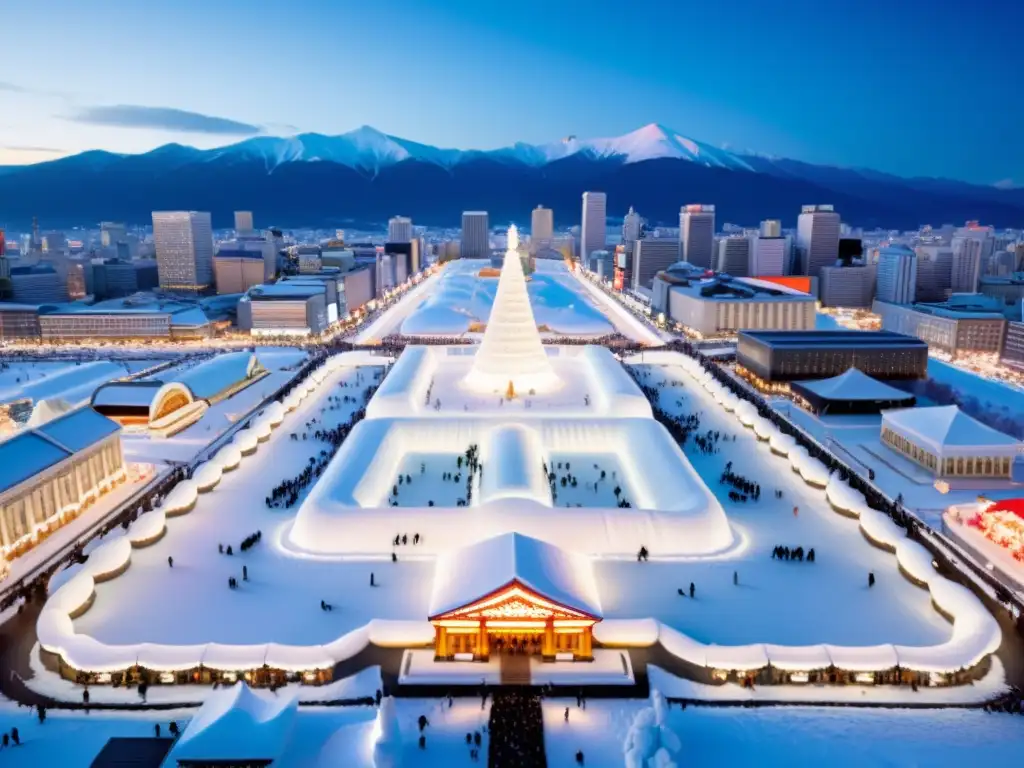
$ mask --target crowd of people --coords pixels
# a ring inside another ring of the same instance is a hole
[[[813,547],[808,549],[805,556],[804,548],[800,546],[792,548],[788,546],[778,545],[773,550],[772,555],[772,559],[786,560],[787,561],[793,560],[803,562],[806,555],[806,561],[810,563],[815,562],[815,551]]]
[[[266,507],[289,509],[296,504],[304,490],[320,477],[339,448],[356,424],[365,417],[365,406],[377,386],[373,386],[364,390],[363,406],[356,410],[345,423],[331,429],[319,428],[312,432],[314,439],[330,444],[328,448],[320,450],[318,455],[310,457],[307,466],[296,476],[283,480],[271,489],[270,495],[265,498]],[[312,428],[318,422],[314,419],[307,423],[307,427]],[[353,396],[349,401],[356,402]],[[342,382],[343,387],[348,382]]]
[[[746,502],[749,498],[756,502],[759,500],[761,491],[759,484],[751,480],[732,471],[733,462],[729,460],[726,464],[723,472],[720,478],[720,483],[732,486],[734,490],[729,492],[729,498],[733,501]],[[777,491],[775,496],[779,498]]]
[[[503,692],[494,695],[489,717],[488,730],[489,734],[488,765],[492,768],[544,768],[547,764],[544,746],[542,709],[539,696],[528,692]]]

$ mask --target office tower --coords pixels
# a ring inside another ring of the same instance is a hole
[[[812,276],[820,276],[820,270],[824,267],[834,265],[839,255],[840,217],[831,205],[806,205],[799,216],[798,222],[796,246],[799,253],[801,273]]]
[[[953,253],[951,247],[939,245],[923,245],[914,249],[918,256],[916,300],[920,302],[936,302],[945,300],[951,289],[952,265]]]
[[[985,247],[985,242],[979,238],[967,236],[956,236],[952,241],[951,292],[956,293],[976,293],[981,272],[982,254]]]
[[[916,253],[905,245],[891,245],[880,249],[877,268],[877,283],[876,298],[880,301],[899,304],[909,304],[915,302],[916,294],[918,261]]]
[[[462,216],[462,231],[460,249],[460,258],[486,258],[490,257],[489,236],[489,219],[487,211],[465,211]]]
[[[64,232],[47,232],[42,237],[42,251],[48,253],[59,253],[64,251],[67,246],[67,240]]]
[[[606,193],[588,191],[583,194],[580,251],[579,256],[585,263],[593,251],[606,249]]]
[[[777,238],[782,236],[781,225],[781,220],[767,219],[769,220],[763,220],[760,224],[760,236],[766,238]]]
[[[682,260],[700,267],[707,269],[713,268],[715,221],[715,209],[713,205],[690,204],[683,207],[680,213],[680,235]]]
[[[125,224],[116,222],[101,222],[100,226],[101,230],[101,247],[115,249],[118,243],[127,242],[127,234]]]
[[[531,217],[531,241],[536,243],[549,242],[553,239],[554,235],[553,230],[553,210],[539,205],[533,210]]]
[[[985,262],[983,273],[986,276],[999,277],[1007,277],[1016,271],[1016,265],[1017,261],[1015,251],[1007,250],[997,250],[992,253]]]
[[[751,240],[750,265],[748,271],[750,276],[781,276],[785,274],[788,248],[788,239],[781,237],[760,236]]]
[[[631,205],[623,221],[622,234],[622,239],[623,243],[633,243],[640,239],[643,235],[643,222],[641,217]]]
[[[248,234],[254,231],[253,219],[253,215],[251,211],[234,211],[234,227],[237,234]]]
[[[36,265],[11,267],[10,276],[13,302],[23,304],[29,304],[60,303],[68,300],[67,279],[59,274],[53,265],[41,263]]]
[[[872,305],[874,282],[874,268],[866,265],[840,266],[823,266],[819,272],[819,296],[821,304],[826,307],[867,308]]]
[[[741,277],[749,276],[749,270],[751,258],[751,240],[743,235],[730,235],[722,238],[718,242],[717,271],[727,273],[732,276]]]
[[[411,218],[402,216],[397,216],[390,219],[388,223],[388,243],[407,243],[411,242],[413,234],[413,224]]]
[[[153,234],[159,273],[160,287],[164,289],[197,292],[205,289],[213,284],[213,245],[211,216],[210,212],[182,211],[153,212]]]
[[[679,260],[679,241],[675,238],[643,238],[634,244],[632,263],[632,286],[634,290],[648,290],[652,288],[654,276]]]

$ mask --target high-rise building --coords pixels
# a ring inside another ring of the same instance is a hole
[[[489,217],[487,211],[467,211],[462,213],[462,229],[460,249],[460,258],[486,258],[490,257],[489,234]]]
[[[42,251],[48,253],[59,253],[64,251],[67,247],[67,240],[64,232],[46,232],[42,237]]]
[[[700,267],[708,269],[713,269],[715,221],[715,209],[713,205],[690,204],[683,207],[680,213],[680,235],[682,260]]]
[[[100,226],[101,230],[101,247],[107,248],[116,249],[117,244],[123,242],[127,242],[127,232],[124,224],[116,222],[101,222]]]
[[[411,242],[413,235],[413,224],[411,218],[402,216],[397,216],[389,219],[388,226],[388,243],[407,243]]]
[[[805,205],[799,215],[796,244],[800,259],[800,271],[804,274],[812,276],[820,276],[820,272],[823,267],[834,265],[839,256],[840,216],[831,205]]]
[[[606,224],[606,193],[589,191],[583,193],[580,250],[580,259],[586,262],[592,252],[596,250],[605,250],[607,237]]]
[[[761,276],[781,276],[785,274],[787,260],[788,240],[780,236],[766,236],[762,236],[752,239],[751,246],[749,274],[754,277]]]
[[[941,245],[922,245],[915,249],[918,256],[916,300],[920,302],[937,302],[945,300],[951,291],[951,285],[953,252],[950,247]]]
[[[243,235],[252,233],[254,229],[253,220],[253,215],[251,211],[234,211],[234,227],[237,235]]]
[[[859,308],[871,307],[872,303],[875,276],[873,267],[865,265],[842,266],[841,265],[823,266],[819,272],[819,294],[821,305],[828,307]]]
[[[918,261],[916,253],[905,245],[897,244],[880,248],[877,267],[877,283],[876,296],[879,301],[898,304],[909,304],[915,302],[916,294]]]
[[[760,224],[760,236],[766,238],[778,238],[782,236],[781,225],[781,220],[767,219],[769,220],[763,220]]]
[[[626,244],[635,242],[643,236],[643,220],[631,205],[623,220],[622,235],[622,242]]]
[[[679,241],[675,238],[657,238],[651,237],[638,240],[634,245],[632,261],[632,286],[634,290],[648,290],[652,288],[654,278],[657,273],[666,269],[671,265],[679,261]]]
[[[211,217],[210,212],[183,211],[153,212],[153,234],[159,271],[160,287],[164,289],[197,292],[205,289],[212,285],[214,279],[213,266],[213,243]]]
[[[952,293],[973,293],[977,291],[980,274],[985,243],[982,239],[968,236],[956,236],[952,241],[951,289]]]
[[[553,210],[539,205],[532,211],[531,218],[531,243],[548,243],[554,238],[553,223]]]
[[[745,277],[750,276],[749,270],[751,258],[751,240],[744,235],[738,235],[725,236],[718,241],[717,271],[726,273],[735,277]]]

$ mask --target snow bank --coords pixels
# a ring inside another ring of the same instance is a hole
[[[792,466],[808,484],[822,488],[827,486],[829,479],[829,470],[817,459],[811,457],[807,450],[803,446],[797,445],[789,451],[789,458]]]
[[[235,434],[232,440],[233,444],[237,447],[243,456],[253,452],[257,449],[258,439],[256,432],[250,428],[241,430]]]
[[[221,468],[223,472],[228,472],[238,467],[242,459],[242,455],[240,450],[237,445],[229,444],[221,448],[210,461],[217,463]]]
[[[199,492],[197,483],[193,480],[183,480],[177,484],[163,501],[160,508],[164,511],[166,516],[173,516],[183,514],[189,511],[195,506]]]
[[[193,476],[193,482],[197,485],[197,490],[201,493],[210,492],[220,482],[222,475],[222,469],[219,463],[211,460],[206,462],[200,466]]]
[[[373,765],[377,768],[398,768],[402,763],[402,756],[404,749],[395,701],[391,695],[382,699],[377,715],[374,731],[376,737],[373,747]]]
[[[96,548],[89,556],[81,571],[88,574],[96,581],[102,581],[117,575],[129,564],[132,549],[130,539],[125,535],[119,533],[116,537],[107,536],[102,545]]]
[[[279,402],[271,402],[263,413],[263,416],[270,420],[270,426],[276,427],[285,420],[285,407]]]
[[[796,441],[793,436],[777,430],[769,437],[769,444],[770,448],[773,452],[782,456],[788,456],[791,451],[796,447]]]

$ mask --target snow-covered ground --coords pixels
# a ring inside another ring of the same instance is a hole
[[[401,332],[406,335],[417,336],[429,335],[460,336],[468,332],[472,324],[488,322],[498,282],[497,278],[482,278],[477,275],[481,269],[490,268],[490,260],[469,259],[449,262],[435,286],[401,324]],[[600,336],[611,333],[614,329],[602,310],[570,274],[562,263],[538,260],[536,272],[529,278],[528,289],[537,326],[546,326],[551,334],[568,336]]]
[[[299,507],[267,509],[265,499],[277,483],[295,476],[328,445],[312,439],[290,440],[290,432],[303,433],[307,420],[318,419],[317,427],[331,428],[348,420],[355,404],[345,403],[330,411],[327,394],[361,396],[354,382],[359,369],[348,368],[331,375],[317,394],[307,398],[279,429],[234,471],[226,474],[213,492],[201,495],[194,511],[168,521],[166,536],[153,546],[133,551],[131,566],[122,576],[97,586],[94,606],[76,621],[76,630],[108,643],[160,642],[175,644],[215,642],[249,644],[268,642],[314,644],[330,641],[375,618],[426,619],[434,563],[408,559],[400,548],[400,562],[305,559],[286,553],[276,545],[282,528],[290,523]],[[257,530],[263,531],[263,540],[243,555],[239,550],[240,541]],[[233,546],[234,556],[218,554],[219,543]],[[239,590],[227,589],[228,576],[240,578]],[[335,606],[333,611],[320,610],[321,599]],[[241,566],[247,565],[249,581],[241,581]],[[371,588],[368,582],[373,571],[380,586]],[[192,598],[167,602],[168,594]],[[167,565],[167,556],[174,557],[173,569]]]
[[[675,756],[678,766],[833,766],[837,768],[871,766],[931,766],[1008,765],[1016,761],[1024,742],[1024,718],[1010,715],[988,715],[976,710],[873,710],[797,707],[749,709],[690,707],[685,710],[670,708],[668,723],[681,742],[681,750]],[[547,758],[550,766],[573,766],[577,749],[584,752],[586,768],[620,768],[624,765],[623,744],[637,713],[649,704],[644,701],[610,701],[588,700],[586,710],[577,709],[575,699],[547,699],[543,704]],[[569,708],[569,722],[564,719],[565,707]]]
[[[88,402],[96,388],[105,383],[152,367],[162,361],[151,359],[110,361],[106,360],[81,362],[69,361],[5,361],[0,369],[0,404],[22,398],[30,398],[33,402],[53,398],[62,398],[72,405]]]
[[[797,707],[746,709],[704,707],[670,708],[667,722],[681,743],[676,763],[689,766],[765,766],[791,768],[807,766],[920,766],[958,768],[971,765],[1013,765],[1024,746],[1024,717],[969,710],[864,709]],[[23,746],[0,752],[5,768],[34,768],[48,764],[65,768],[88,768],[109,737],[152,737],[155,724],[160,722],[164,736],[172,719],[183,729],[195,710],[129,713],[51,711],[41,726],[32,711],[6,703],[0,709],[4,729],[18,727]],[[445,701],[403,698],[395,700],[402,745],[401,765],[410,768],[451,768],[486,765],[489,704],[482,709],[478,698],[455,699],[450,709]],[[554,768],[575,766],[576,750],[583,750],[586,768],[623,768],[623,744],[637,714],[650,704],[643,700],[587,700],[586,710],[578,709],[574,699],[548,699],[542,703],[548,764]],[[274,763],[282,768],[371,768],[376,709],[372,707],[300,707],[284,757]],[[481,731],[481,761],[472,763],[464,736]],[[418,716],[427,716],[426,749],[418,749]],[[566,706],[571,714],[567,723],[563,717]]]
[[[723,434],[718,454],[704,455],[689,440],[685,454],[716,496],[746,544],[727,557],[686,560],[658,560],[658,542],[651,542],[652,562],[596,560],[594,566],[605,618],[653,617],[701,641],[720,644],[758,643],[863,645],[879,643],[930,645],[948,640],[952,626],[933,609],[928,591],[917,587],[900,574],[894,556],[867,543],[855,521],[831,510],[821,491],[811,488],[762,442],[720,407],[712,397],[679,369],[638,366],[649,373],[646,383],[677,382],[660,390],[662,407],[672,412],[701,414],[701,431],[718,430]],[[736,503],[727,498],[730,487],[717,482],[728,460],[733,462],[733,471],[761,485],[761,500]],[[775,560],[770,556],[775,545],[816,549],[815,563]],[[679,596],[677,590],[694,582],[697,599]],[[868,572],[876,574],[876,586],[868,588]],[[776,489],[784,491],[782,500],[773,496]],[[740,585],[732,585],[735,571]]]

